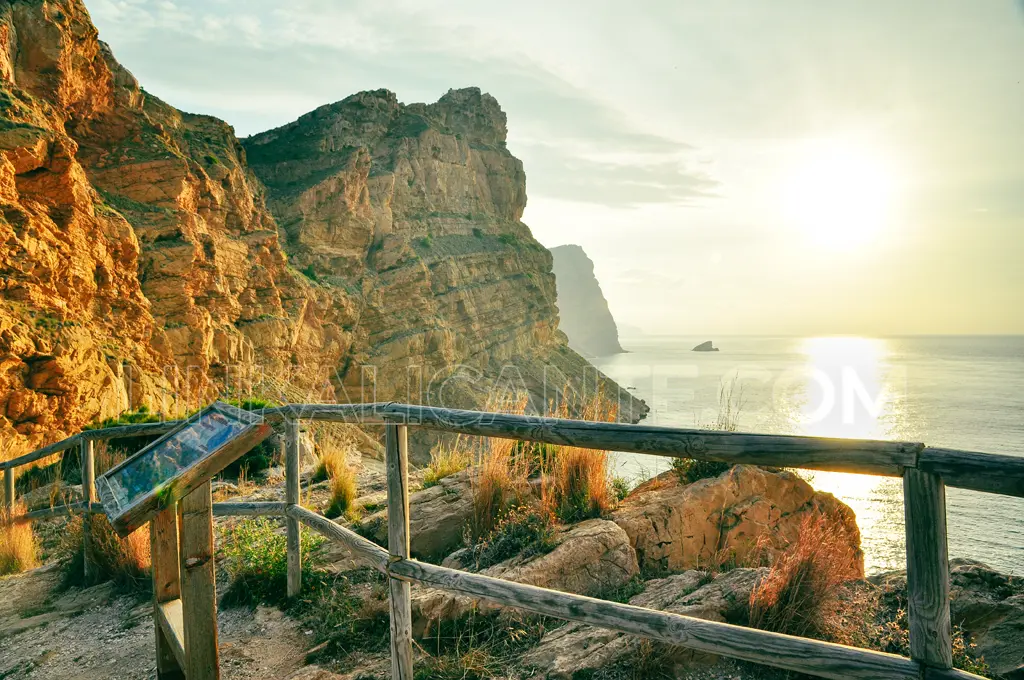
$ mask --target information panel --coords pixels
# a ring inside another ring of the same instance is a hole
[[[119,534],[125,535],[150,519],[153,513],[180,498],[210,478],[268,436],[272,429],[258,416],[221,402],[215,402],[97,479],[96,486],[106,514]]]

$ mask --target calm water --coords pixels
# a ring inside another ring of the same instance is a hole
[[[809,338],[716,337],[717,353],[695,353],[689,349],[706,338],[653,336],[622,339],[628,353],[598,359],[595,364],[619,383],[629,387],[651,405],[650,424],[691,427],[714,423],[722,404],[736,411],[739,431],[906,440],[970,450],[1024,456],[1024,336],[1007,337]],[[1003,571],[1024,575],[1024,500],[948,488],[947,503],[950,556],[975,558]],[[856,510],[869,572],[905,567],[902,489],[899,479],[826,472],[804,472],[815,488],[833,493]],[[667,467],[665,458],[620,453],[617,463],[627,477],[647,477]]]

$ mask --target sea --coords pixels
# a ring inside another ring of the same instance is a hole
[[[713,337],[718,352],[694,352],[691,348],[710,338],[675,336],[621,337],[626,352],[592,360],[599,369],[648,403],[651,410],[644,423],[680,427],[714,427],[731,422],[738,431],[912,441],[938,446],[1024,457],[1024,336],[806,337]],[[1005,573],[1024,575],[1024,499],[951,488],[946,489],[949,557],[973,558]],[[901,480],[893,478],[817,471],[800,471],[816,489],[832,493],[856,511],[868,574],[905,568],[905,541]],[[618,474],[638,482],[668,468],[668,458],[618,452],[614,461]]]

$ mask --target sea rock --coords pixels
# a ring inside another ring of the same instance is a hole
[[[551,552],[527,558],[516,557],[483,570],[482,574],[559,591],[593,595],[618,587],[628,582],[639,573],[636,557],[625,533],[613,522],[600,519],[591,519],[561,530],[556,537],[556,546]],[[499,608],[467,596],[459,596],[443,590],[429,588],[414,589],[412,599],[414,636],[423,637],[440,621],[455,619],[474,610],[493,611]]]
[[[767,568],[753,569],[740,568],[713,578],[706,572],[693,570],[665,578],[647,581],[643,591],[629,600],[628,604],[721,622],[745,623],[750,594],[759,579],[767,572]],[[522,657],[523,666],[537,670],[537,680],[573,680],[599,669],[610,669],[627,664],[639,655],[642,642],[640,638],[579,623],[571,623],[546,634],[537,646]],[[664,670],[673,672],[698,664],[710,664],[718,660],[716,656],[685,648],[649,642],[666,666]]]
[[[619,353],[623,351],[618,338],[618,331],[599,283],[594,273],[594,264],[579,245],[564,245],[551,248],[557,292],[557,301],[560,317],[560,328],[567,336],[570,347],[586,356],[601,356]]]
[[[464,530],[473,513],[473,498],[469,469],[439,480],[437,485],[409,494],[410,551],[414,557],[433,562],[440,560],[462,544]],[[387,545],[387,512],[385,508],[365,518],[362,523],[363,531],[383,545]]]
[[[976,644],[975,655],[984,659],[995,676],[1024,680],[1024,577],[1001,574],[980,562],[961,558],[950,560],[950,611],[952,625],[961,627],[968,638]],[[906,601],[906,571],[898,571],[871,577],[871,581],[882,587],[884,592],[902,602]]]
[[[713,341],[706,341],[701,343],[694,347],[693,347],[692,351],[701,352],[716,352],[720,350],[713,346]]]
[[[636,488],[610,517],[626,532],[643,568],[676,571],[699,568],[723,557],[743,563],[757,550],[766,550],[766,557],[775,554],[797,538],[801,524],[806,516],[827,517],[842,523],[856,551],[860,553],[860,536],[853,511],[830,494],[818,492],[793,472],[763,469],[741,464],[717,477],[686,484],[671,469]]]

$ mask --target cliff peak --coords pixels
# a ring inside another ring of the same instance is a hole
[[[594,264],[581,246],[574,244],[569,244],[551,248],[557,285],[557,301],[560,317],[560,329],[568,336],[569,346],[585,356],[600,356],[623,352],[618,339],[618,331],[594,271]]]

